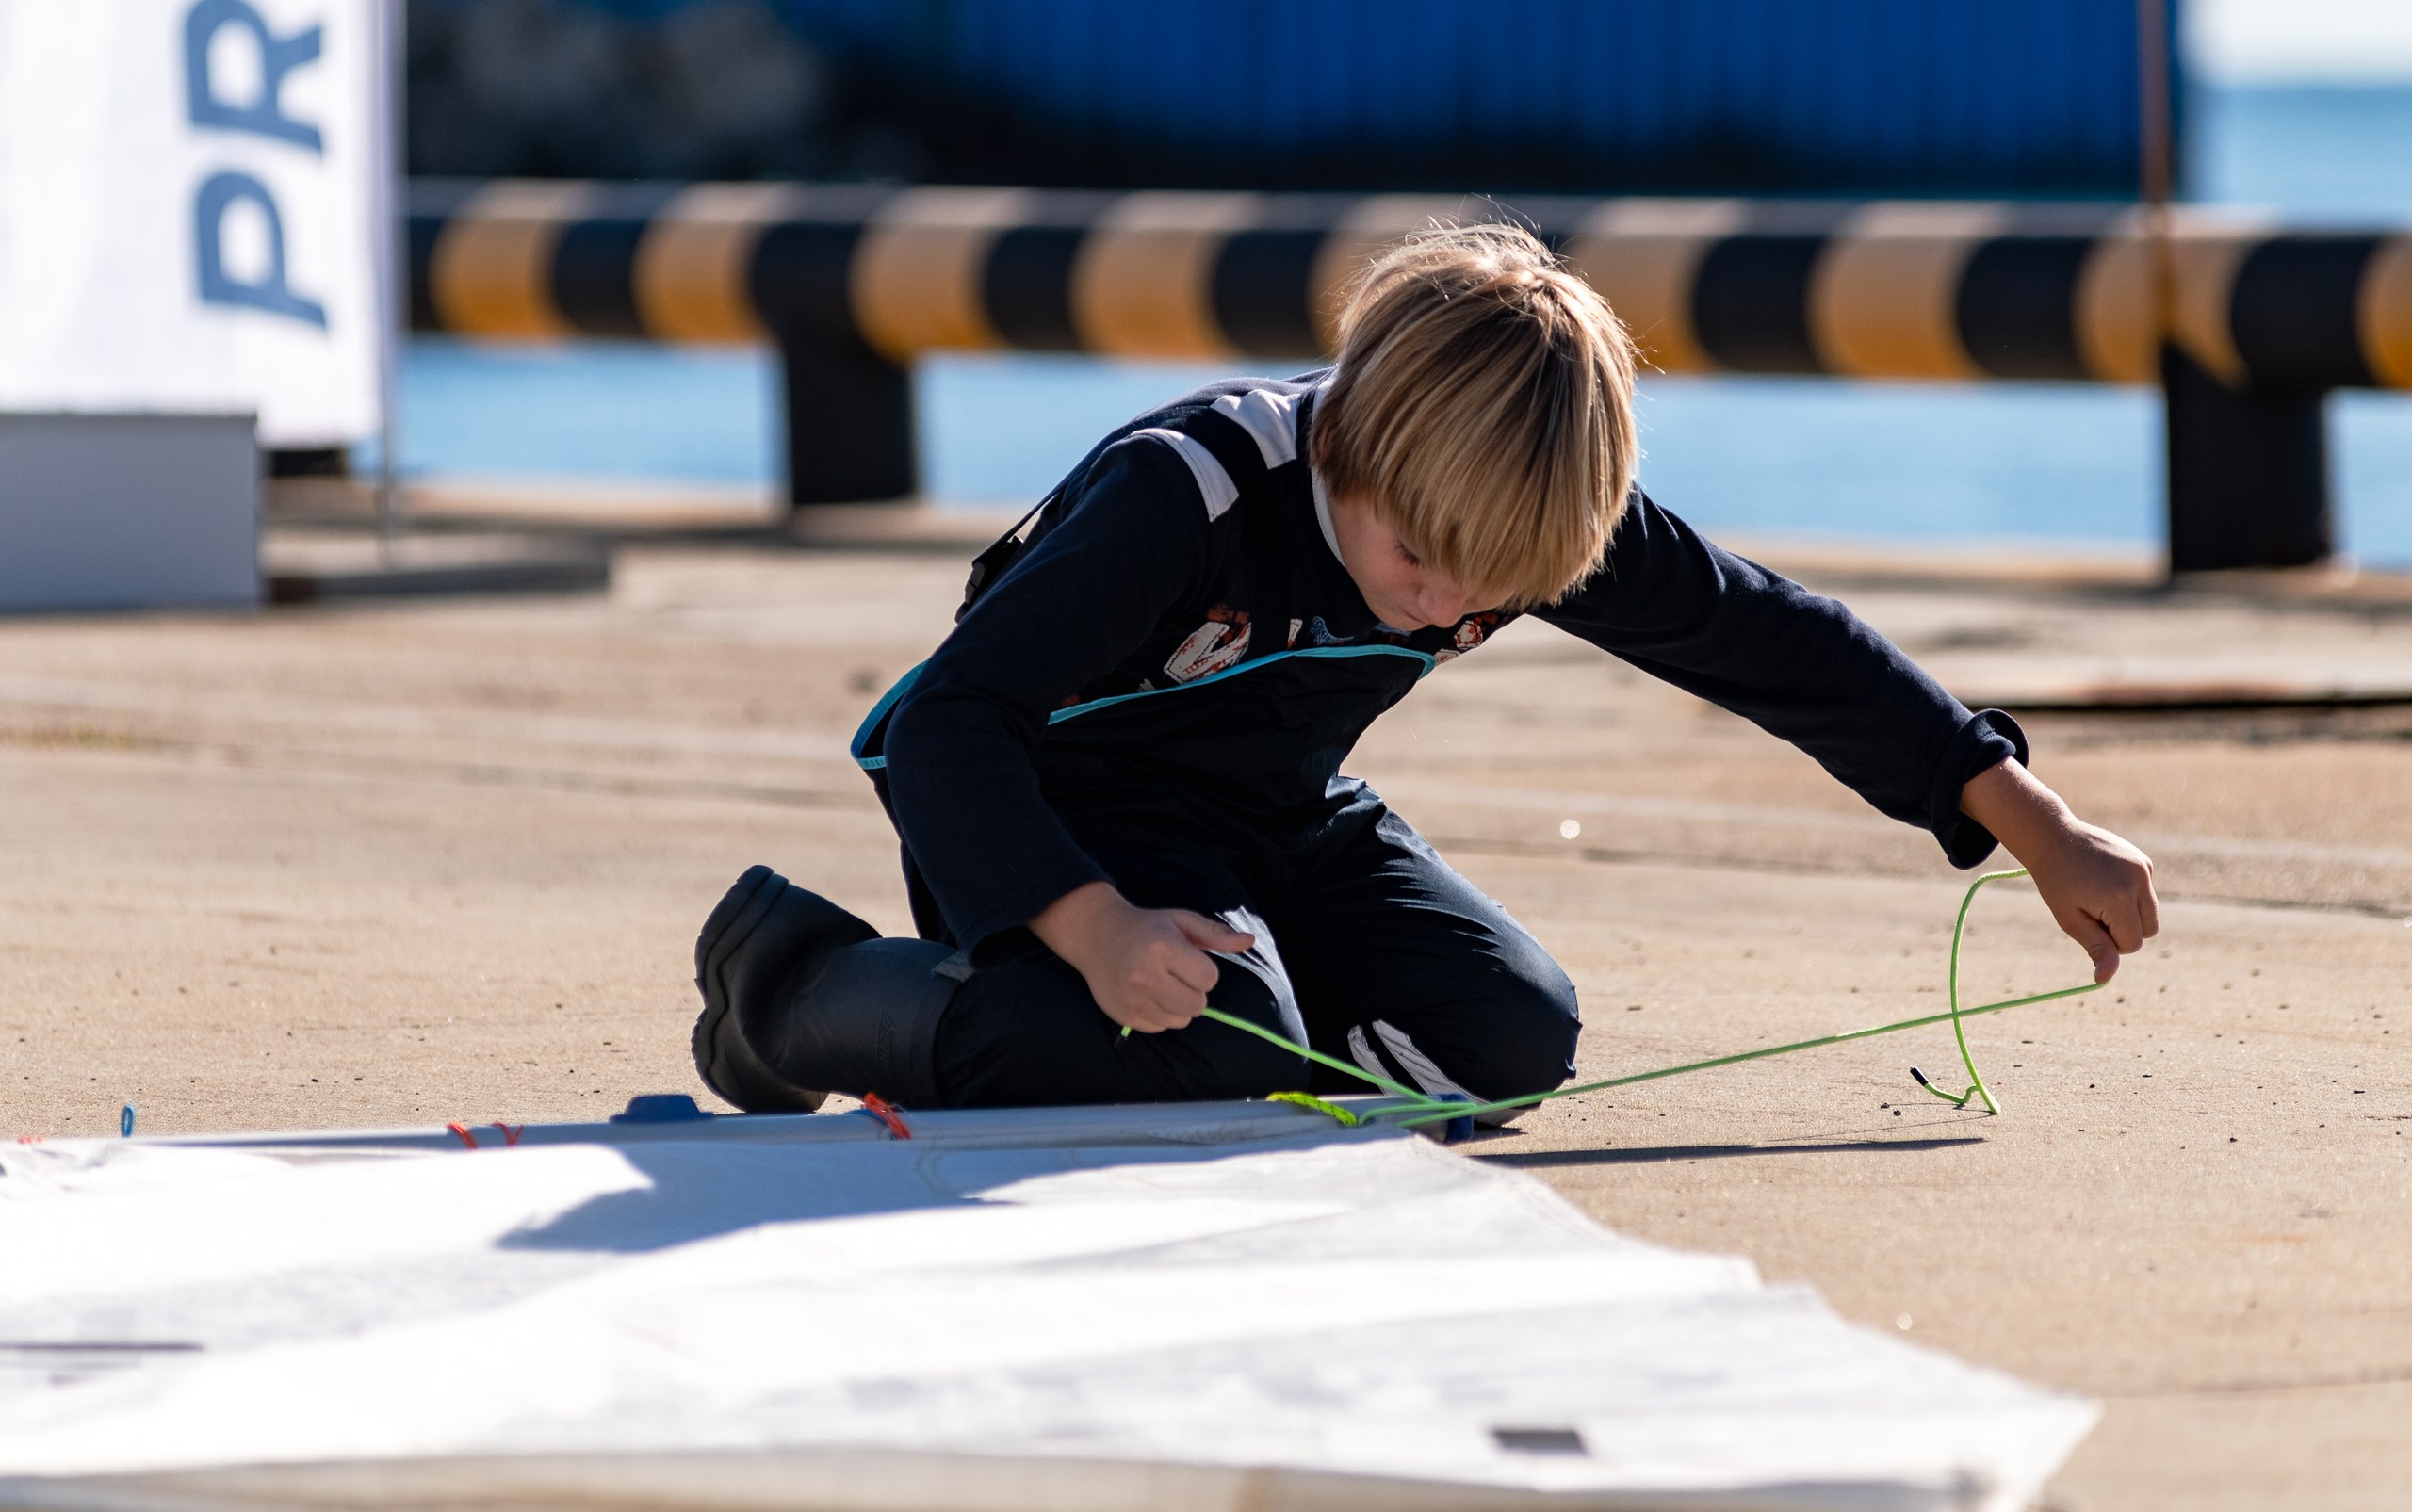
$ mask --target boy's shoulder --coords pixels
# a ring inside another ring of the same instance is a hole
[[[1327,382],[1331,370],[1324,368],[1288,379],[1241,375],[1210,382],[1166,401],[1129,420],[1108,436],[1107,444],[1145,429],[1166,426],[1204,411],[1219,408],[1228,412],[1243,404],[1250,395],[1263,395],[1285,411]]]
[[[1304,456],[1303,420],[1311,407],[1311,398],[1328,380],[1328,368],[1294,378],[1235,377],[1203,385],[1139,415],[1110,431],[1065,480],[1064,492],[1075,492],[1109,449],[1134,440],[1160,446],[1182,463],[1198,486],[1210,519],[1219,519],[1238,496],[1238,478],[1255,470],[1245,463],[1259,461],[1267,472],[1299,461]],[[1229,424],[1200,423],[1201,415]]]
[[[1196,416],[1214,411],[1237,422],[1254,441],[1270,467],[1299,455],[1298,419],[1308,398],[1328,382],[1329,369],[1320,369],[1295,378],[1236,377],[1213,382],[1158,405],[1122,423],[1099,442],[1075,473],[1087,470],[1108,448],[1142,433],[1157,440],[1157,433],[1188,434]]]

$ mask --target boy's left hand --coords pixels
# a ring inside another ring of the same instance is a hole
[[[2007,759],[1964,785],[1961,809],[1991,831],[2030,872],[2039,892],[2062,930],[2085,949],[2093,960],[2096,984],[2111,980],[2122,955],[2134,952],[2159,930],[2158,903],[2152,882],[2152,862],[2140,849],[2114,833],[2078,819],[2064,802],[2016,760]]]

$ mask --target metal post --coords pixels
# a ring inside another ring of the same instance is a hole
[[[2147,254],[2149,346],[2161,368],[2164,425],[2165,564],[2169,574],[2192,569],[2179,566],[2179,537],[2193,534],[2185,521],[2192,504],[2180,506],[2181,477],[2192,481],[2198,468],[2181,435],[2180,366],[2185,372],[2200,373],[2171,340],[2176,325],[2176,278],[2170,208],[2174,179],[2173,118],[2165,0],[2136,0],[2139,130],[2139,196]]]
[[[2233,388],[2192,358],[2175,339],[2177,291],[2169,207],[2175,178],[2175,125],[2166,0],[2137,0],[2140,98],[2140,185],[2151,261],[2152,327],[2159,349],[2164,408],[2168,567],[2171,574],[2240,568],[2304,566],[2325,561],[2335,549],[2325,425],[2325,389],[2254,384]]]
[[[2173,573],[2247,567],[2283,567],[2317,564],[2334,552],[2323,389],[2231,388],[2173,346],[2164,349],[2161,373],[2165,398],[2169,564]]]
[[[859,344],[816,333],[782,336],[790,500],[794,505],[903,500],[919,489],[911,371]]]

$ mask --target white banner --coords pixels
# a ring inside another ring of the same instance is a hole
[[[388,305],[393,158],[390,141],[384,0],[0,0],[0,409],[19,411],[258,413],[262,444],[304,447],[357,441],[379,430]]]

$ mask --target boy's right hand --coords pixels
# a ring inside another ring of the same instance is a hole
[[[1128,1029],[1150,1033],[1187,1026],[1207,1005],[1206,995],[1218,981],[1221,967],[1208,951],[1238,952],[1252,947],[1255,937],[1200,914],[1182,909],[1143,909],[1132,904],[1110,884],[1097,881],[1065,895],[1030,921],[1029,928],[1051,950],[1080,971],[1100,1009],[1113,1020]]]

